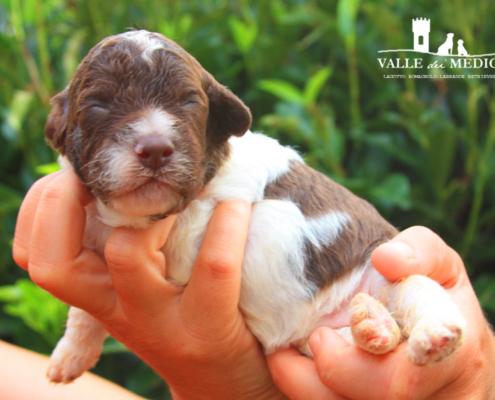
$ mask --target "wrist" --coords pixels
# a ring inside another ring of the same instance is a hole
[[[198,370],[189,369],[188,374],[179,374],[176,378],[170,375],[168,383],[174,400],[208,400],[212,399],[219,400],[272,400],[287,399],[274,383],[268,370],[264,357],[260,353],[259,358],[245,360],[242,356],[235,362],[229,362],[220,368],[215,368],[214,363],[210,363],[209,367],[204,366]]]
[[[219,386],[215,388],[198,388],[200,387],[188,388],[169,385],[170,390],[173,400],[212,400],[210,399],[220,400],[287,400],[287,398],[273,383],[270,387],[262,388],[241,388],[245,385],[240,385],[236,388],[227,388],[224,386]]]

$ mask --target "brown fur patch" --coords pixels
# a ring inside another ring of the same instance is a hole
[[[354,269],[363,266],[369,258],[372,251],[379,245],[389,240],[399,232],[382,217],[371,204],[355,195],[329,178],[299,161],[292,161],[290,165],[290,171],[265,187],[265,199],[287,199],[297,204],[306,218],[310,219],[334,212],[346,212],[351,219],[338,236],[332,242],[327,244],[320,250],[308,240],[305,244],[306,270],[306,277],[320,288],[324,288]]]

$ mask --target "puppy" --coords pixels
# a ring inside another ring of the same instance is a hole
[[[463,40],[459,39],[457,43],[458,43],[458,55],[461,56],[469,56],[469,55],[463,44]]]
[[[453,42],[453,38],[454,34],[453,33],[449,33],[448,32],[446,41],[439,47],[437,55],[452,55],[452,50],[454,45]]]
[[[408,355],[413,364],[426,365],[444,359],[461,345],[466,327],[465,320],[442,287],[426,277],[412,276],[396,284],[388,283],[371,265],[370,254],[379,245],[396,236],[397,230],[382,218],[370,204],[306,165],[298,153],[261,134],[250,132],[251,114],[241,100],[219,83],[190,55],[175,43],[159,34],[142,31],[132,31],[104,39],[91,50],[81,63],[68,87],[56,96],[45,129],[46,138],[61,154],[62,164],[75,171],[97,199],[87,207],[85,245],[103,257],[104,245],[114,226],[142,227],[170,214],[179,214],[163,250],[167,261],[167,278],[179,285],[186,285],[212,212],[219,201],[241,199],[251,202],[253,207],[243,265],[240,305],[248,326],[267,353],[293,345],[309,356],[308,337],[315,328],[324,325],[332,327],[351,342],[372,353],[381,354],[393,350],[403,338],[409,338]],[[95,319],[80,309],[71,308],[66,332],[53,353],[48,372],[49,379],[55,382],[70,382],[96,363],[107,334]]]

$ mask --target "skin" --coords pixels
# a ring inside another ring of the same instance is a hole
[[[402,343],[393,351],[384,355],[376,356],[350,345],[330,328],[319,328],[311,335],[309,343],[314,355],[314,361],[301,355],[293,349],[282,350],[268,357],[269,368],[276,383],[291,399],[329,399],[333,400],[352,399],[380,400],[387,399],[471,399],[493,399],[495,395],[495,339],[485,318],[459,255],[429,229],[422,227],[413,227],[402,232],[391,241],[378,247],[372,254],[372,263],[381,274],[392,282],[413,274],[428,276],[443,285],[468,321],[468,327],[464,343],[457,352],[442,362],[429,367],[414,366],[406,357],[407,341]]]
[[[382,356],[371,355],[349,345],[330,329],[320,328],[311,336],[310,344],[315,355],[315,361],[302,356],[293,349],[284,350],[268,357],[268,365],[256,340],[246,327],[238,307],[242,263],[251,206],[241,201],[221,203],[215,211],[187,287],[177,287],[166,280],[166,263],[161,248],[174,222],[174,216],[158,222],[143,230],[119,228],[112,233],[105,250],[106,265],[91,251],[82,246],[85,216],[84,206],[92,200],[91,195],[70,170],[50,175],[38,181],[27,194],[20,211],[14,243],[14,258],[19,265],[28,270],[33,281],[65,302],[88,311],[101,322],[108,332],[137,354],[168,382],[175,399],[269,399],[285,398],[274,383],[288,396],[295,399],[403,399],[450,398],[488,399],[494,388],[493,380],[495,344],[459,256],[434,234],[425,228],[415,227],[401,233],[389,244],[379,247],[373,254],[372,260],[376,268],[391,281],[416,273],[427,275],[445,286],[470,322],[466,342],[456,354],[441,364],[427,368],[414,367],[405,357],[405,343],[392,353]]]
[[[72,385],[51,385],[43,373],[48,367],[48,358],[21,348],[0,341],[0,353],[3,361],[0,365],[0,391],[2,400],[56,400],[67,399],[76,400],[99,399],[140,400],[145,400],[124,389],[90,373],[85,374]]]

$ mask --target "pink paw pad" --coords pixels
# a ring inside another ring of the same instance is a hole
[[[458,326],[445,324],[439,321],[431,322],[433,321],[425,322],[420,321],[414,328],[408,341],[409,341],[407,352],[408,357],[413,364],[420,365],[429,365],[444,359],[457,350],[463,341],[464,335],[463,329]]]
[[[373,354],[384,354],[394,349],[400,343],[401,337],[401,332],[396,322],[385,307],[374,298],[364,293],[359,293],[353,299],[349,311],[349,317],[353,339],[357,346]]]

